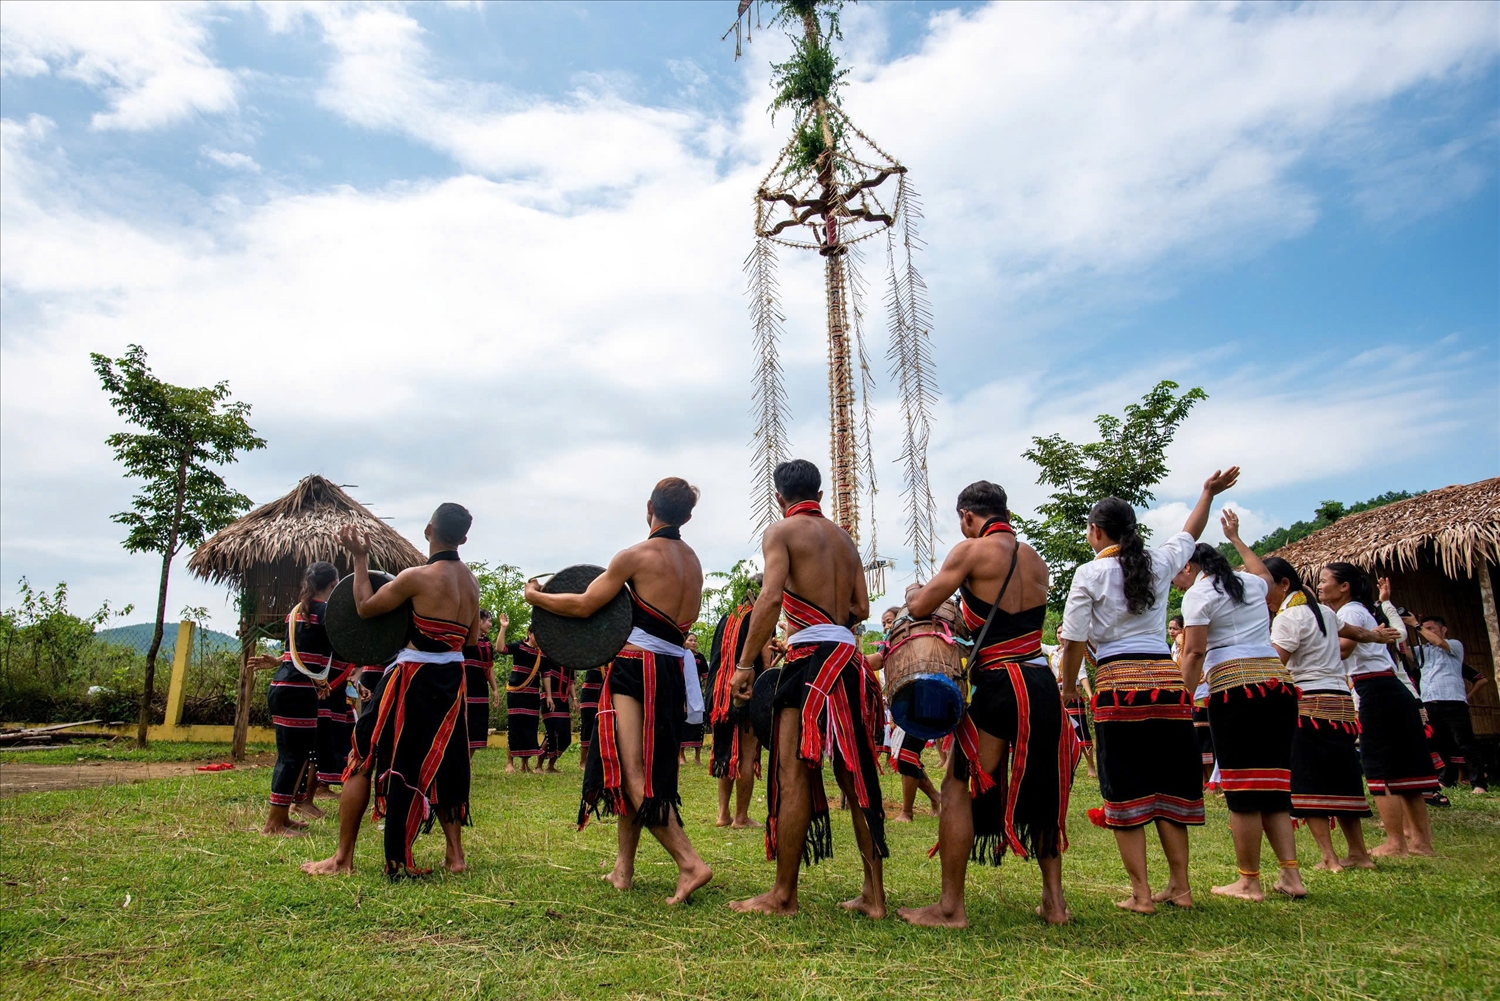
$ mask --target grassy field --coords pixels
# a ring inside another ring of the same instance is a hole
[[[1453,809],[1436,813],[1437,858],[1383,864],[1378,871],[1331,875],[1310,871],[1317,854],[1304,831],[1299,842],[1311,897],[1253,905],[1213,898],[1207,888],[1235,873],[1222,801],[1211,803],[1209,825],[1192,835],[1195,910],[1141,918],[1114,909],[1126,886],[1111,836],[1089,825],[1083,811],[1099,801],[1094,784],[1079,778],[1064,876],[1075,920],[1068,928],[1045,928],[1031,914],[1040,888],[1035,865],[1008,860],[1000,870],[970,869],[970,929],[956,933],[853,918],[835,905],[858,891],[860,866],[846,816],[835,816],[836,858],[804,874],[802,914],[792,919],[736,916],[724,904],[763,889],[771,877],[759,832],[714,829],[714,786],[704,769],[689,769],[683,780],[688,832],[717,875],[686,907],[665,908],[675,870],[654,842],[643,846],[636,891],[621,895],[598,879],[600,863],[612,858],[612,826],[573,830],[579,780],[575,753],[558,776],[505,776],[501,752],[489,750],[477,757],[468,873],[389,885],[381,874],[379,836],[367,826],[353,877],[315,880],[298,872],[297,863],[332,853],[334,818],[315,823],[308,839],[260,839],[269,773],[265,768],[0,800],[0,993],[7,997],[254,998],[581,998],[585,997],[968,998],[1139,997],[1494,998],[1500,981],[1500,803],[1455,793]],[[934,899],[939,866],[925,854],[935,839],[936,819],[921,816],[913,825],[891,825],[886,884],[892,907]],[[419,865],[441,858],[440,836],[418,839]],[[1164,878],[1165,864],[1153,850],[1153,877]],[[888,802],[899,787],[885,778]]]

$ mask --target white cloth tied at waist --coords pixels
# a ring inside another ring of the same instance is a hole
[[[391,665],[399,663],[438,664],[461,664],[465,661],[462,651],[450,650],[431,652],[407,648],[400,651]]]
[[[788,646],[803,644],[815,644],[829,642],[846,645],[857,646],[857,640],[852,631],[845,627],[830,623],[822,623],[809,626],[789,635],[786,642]]]
[[[682,659],[684,681],[687,700],[687,723],[696,724],[703,722],[705,709],[704,700],[698,675],[696,660],[691,651],[655,636],[638,627],[633,627],[627,641],[629,644],[657,655]]]
[[[1205,655],[1205,673],[1230,660],[1238,660],[1262,658],[1279,659],[1274,647],[1268,643],[1253,643],[1228,645],[1208,650]]]

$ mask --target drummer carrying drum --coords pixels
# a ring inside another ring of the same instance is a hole
[[[922,908],[901,908],[898,915],[912,924],[960,928],[967,926],[964,893],[966,866],[977,840],[976,858],[998,866],[1006,850],[1037,859],[1043,878],[1042,902],[1036,912],[1048,923],[1061,924],[1070,920],[1061,885],[1061,853],[1067,846],[1065,823],[1072,778],[1080,750],[1040,644],[1048,590],[1048,568],[1035,551],[1017,540],[1010,525],[1006,492],[999,485],[979,480],[958,494],[957,508],[965,540],[956,545],[933,580],[907,591],[907,614],[916,619],[930,616],[957,590],[964,623],[975,640],[968,671],[973,694],[957,729],[957,747],[943,782],[939,832],[942,889],[939,902]]]

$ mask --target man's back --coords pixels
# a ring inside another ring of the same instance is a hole
[[[832,521],[821,517],[792,517],[777,523],[769,529],[773,543],[785,547],[788,563],[785,589],[823,609],[838,625],[847,625],[851,619],[861,619],[868,611],[863,585],[863,570],[857,549],[849,534]]]
[[[461,560],[440,560],[440,561],[405,571],[404,575],[411,578],[411,602],[416,614],[425,618],[440,619],[469,626],[477,624],[479,607],[479,589],[473,574]]]
[[[701,564],[690,546],[680,540],[658,537],[644,541],[627,550],[631,587],[641,599],[671,617],[676,624],[695,621],[700,610],[703,580]]]
[[[1001,610],[1009,614],[1036,607],[1046,602],[1048,585],[1048,571],[1045,563],[1033,549],[1008,533],[999,532],[982,538],[966,540],[959,545],[971,547],[967,586],[976,598],[992,604],[1002,587],[1014,561],[1015,569],[1001,603]]]

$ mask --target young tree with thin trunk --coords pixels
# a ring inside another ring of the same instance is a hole
[[[91,362],[118,415],[142,431],[113,433],[106,440],[129,476],[145,481],[130,510],[116,514],[112,520],[128,528],[123,545],[130,552],[160,553],[162,560],[154,633],[147,655],[137,737],[139,747],[146,747],[156,659],[162,642],[171,561],[185,547],[195,547],[250,507],[250,498],[230,488],[212,465],[237,462],[238,453],[262,448],[266,444],[247,422],[250,404],[231,400],[227,381],[208,387],[180,387],[158,379],[146,364],[146,352],[138,345],[130,345],[123,357],[113,360],[94,352]]]

